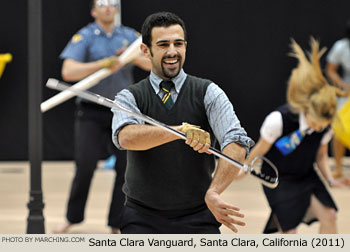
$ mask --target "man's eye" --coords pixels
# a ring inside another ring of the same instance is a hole
[[[176,41],[175,46],[180,47],[184,46],[184,42],[177,42]]]
[[[159,44],[158,45],[158,46],[163,47],[167,47],[169,45],[166,43],[161,43]]]

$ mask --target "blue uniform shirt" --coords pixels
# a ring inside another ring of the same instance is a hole
[[[90,23],[73,36],[63,51],[60,56],[61,59],[65,59],[69,58],[81,62],[90,62],[116,55],[116,51],[124,47],[127,47],[138,38],[138,34],[134,29],[123,26],[117,26],[112,34],[107,34],[95,23]],[[116,73],[104,79],[98,84],[90,89],[89,90],[93,92],[112,99],[114,98],[117,92],[134,82],[132,73],[133,65],[129,64],[121,69]]]

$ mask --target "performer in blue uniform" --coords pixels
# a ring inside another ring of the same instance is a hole
[[[112,0],[92,0],[91,15],[95,18],[95,22],[87,25],[74,35],[60,56],[64,60],[62,68],[63,79],[67,81],[78,81],[100,69],[108,66],[114,73],[89,90],[112,99],[118,91],[133,83],[133,67],[136,65],[146,70],[150,70],[150,60],[142,56],[138,57],[130,64],[123,66],[116,56],[128,47],[140,35],[133,29],[128,27],[115,25],[114,18],[118,11],[118,1]],[[125,152],[119,151],[113,144],[111,138],[111,128],[112,114],[110,110],[102,106],[77,98],[77,104],[75,124],[75,154],[76,168],[67,208],[66,221],[54,230],[55,233],[64,233],[73,225],[83,221],[85,208],[91,181],[99,159],[103,153],[115,154],[118,158],[115,167],[117,175],[115,181],[108,219],[108,224],[112,229],[112,233],[119,233],[120,223],[120,213],[125,201],[125,197],[121,189],[124,182],[124,177],[126,162]]]

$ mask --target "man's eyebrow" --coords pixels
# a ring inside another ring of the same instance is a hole
[[[155,43],[157,44],[164,43],[168,43],[171,41],[169,40],[160,40]],[[173,41],[175,42],[187,42],[183,39],[177,39],[175,40]]]

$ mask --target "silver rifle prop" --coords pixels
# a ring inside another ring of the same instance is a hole
[[[172,128],[171,127],[148,116],[141,113],[137,113],[126,108],[105,97],[99,95],[85,90],[80,90],[75,87],[68,85],[55,79],[50,78],[47,82],[46,86],[52,89],[60,90],[61,91],[65,90],[73,93],[73,94],[95,103],[111,108],[116,108],[121,110],[141,120],[150,124],[161,128],[185,140],[187,139],[184,133]],[[237,161],[222,153],[216,149],[210,146],[209,150],[211,153],[237,167],[247,173],[251,174],[266,186],[270,188],[276,188],[279,182],[278,175],[278,170],[272,162],[266,158],[261,156],[256,157],[252,161],[248,166]],[[259,158],[267,162],[273,171],[275,176],[271,176],[258,172],[252,168],[254,164]]]

